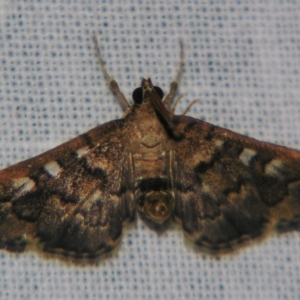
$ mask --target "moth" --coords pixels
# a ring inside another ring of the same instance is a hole
[[[116,81],[110,77],[104,67],[97,42],[94,38],[97,53],[105,76],[110,86],[125,107],[125,115],[120,119],[103,124],[45,153],[4,169],[0,173],[0,248],[12,251],[22,251],[33,244],[44,251],[76,258],[95,258],[115,247],[120,240],[123,224],[135,220],[136,210],[148,224],[158,229],[171,221],[179,221],[185,233],[201,249],[210,253],[221,253],[232,250],[250,241],[264,237],[271,232],[282,232],[299,229],[300,219],[300,152],[253,139],[184,115],[175,115],[169,104],[175,95],[183,67],[183,52],[177,77],[171,85],[170,93],[164,99],[161,88],[153,86],[151,79],[143,79],[140,87],[133,92],[134,105],[130,105],[121,92]]]

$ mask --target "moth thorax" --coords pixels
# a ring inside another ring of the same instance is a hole
[[[139,210],[144,213],[146,217],[156,223],[161,224],[168,219],[171,214],[173,205],[173,197],[169,192],[164,190],[158,191],[152,191],[142,194],[138,206]]]

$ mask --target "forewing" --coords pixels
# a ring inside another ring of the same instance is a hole
[[[126,190],[129,179],[123,175],[126,171],[126,158],[121,140],[124,130],[124,120],[117,120],[102,125],[60,146],[41,155],[0,171],[0,247],[15,251],[23,251],[27,244],[33,243],[41,246],[44,250],[79,257],[93,257],[114,247],[121,235],[123,221],[133,216],[132,202]]]
[[[175,140],[176,158],[176,163],[174,167],[175,179],[174,184],[176,201],[175,206],[175,217],[179,218],[186,233],[193,239],[195,243],[209,252],[220,252],[232,249],[239,245],[256,238],[262,237],[274,229],[278,231],[284,231],[299,229],[300,215],[300,152],[282,147],[258,141],[189,117],[178,117],[177,136]]]

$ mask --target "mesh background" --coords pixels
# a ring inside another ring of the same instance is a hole
[[[255,138],[300,149],[300,21],[300,1],[136,1],[10,1],[0,0],[0,168],[4,167],[43,152],[101,123],[122,116],[122,107],[111,94],[97,64],[91,41],[92,32],[96,33],[109,71],[117,81],[128,100],[142,77],[151,77],[154,83],[166,91],[177,70],[179,53],[178,38],[185,40],[186,66],[180,89],[185,96],[176,110],[180,114],[193,99],[201,99],[200,103],[193,106],[189,115]],[[244,249],[236,254],[215,258],[196,252],[186,244],[182,232],[175,227],[159,236],[140,221],[124,231],[120,249],[109,257],[92,266],[76,266],[55,260],[47,260],[34,253],[14,255],[0,250],[0,299],[256,299],[300,299],[300,237],[298,233],[272,237],[263,242]]]

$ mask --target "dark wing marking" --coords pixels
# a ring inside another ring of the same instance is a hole
[[[94,257],[113,248],[119,240],[122,229],[122,223],[127,219],[132,219],[134,214],[132,198],[128,192],[129,184],[127,159],[124,153],[124,149],[119,137],[123,137],[124,121],[121,119],[104,124],[60,146],[41,155],[10,167],[0,172],[0,248],[15,251],[22,251],[29,243],[38,244],[47,252],[55,252],[78,257]]]
[[[206,123],[189,117],[177,117],[178,124],[176,130],[180,138],[174,143],[177,157],[175,171],[175,217],[181,220],[184,231],[193,239],[196,244],[210,252],[220,252],[231,249],[252,239],[265,236],[271,230],[284,231],[300,228],[300,152],[283,147],[261,142]]]

